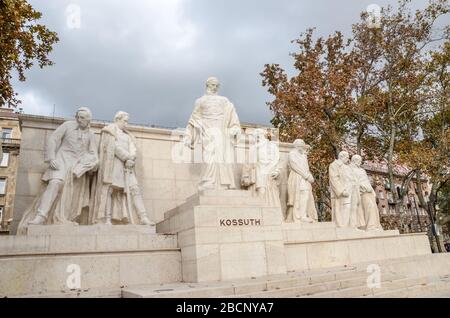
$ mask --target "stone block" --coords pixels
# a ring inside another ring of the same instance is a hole
[[[156,179],[169,179],[174,180],[175,178],[175,164],[170,160],[166,160],[154,159],[152,160],[153,166],[153,178]]]
[[[262,211],[263,225],[267,226],[278,225],[278,226],[282,224],[283,218],[282,212],[280,208],[262,208]]]
[[[245,243],[223,244],[220,247],[222,280],[226,280],[242,278],[257,277],[267,275],[265,248],[265,242],[255,242],[253,243]]]
[[[266,242],[265,245],[266,258],[267,268],[267,275],[285,274],[287,270],[286,263],[285,253],[284,249],[284,245],[282,241],[276,242]]]
[[[201,206],[197,206],[193,209],[195,209],[195,226],[198,227],[216,227],[220,224],[218,224],[217,209],[216,207]]]

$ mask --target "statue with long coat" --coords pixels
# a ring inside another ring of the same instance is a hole
[[[93,224],[97,223],[114,224],[132,224],[155,225],[148,218],[136,177],[135,169],[136,157],[136,143],[134,137],[125,129],[128,122],[129,115],[124,112],[118,112],[115,117],[115,122],[103,128],[101,132],[99,151],[99,165],[93,211],[90,222]]]
[[[214,189],[235,189],[234,168],[235,161],[234,152],[234,148],[240,134],[240,123],[234,105],[225,97],[217,95],[219,84],[217,78],[209,78],[206,83],[207,89],[207,93],[195,101],[195,106],[190,118],[186,129],[185,144],[192,148],[197,143],[202,144],[202,161],[203,165],[200,180],[199,190]]]

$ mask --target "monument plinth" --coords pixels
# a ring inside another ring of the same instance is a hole
[[[176,208],[165,213],[165,220],[157,224],[157,233],[177,234],[182,258],[182,276],[184,282],[201,282],[224,281],[236,279],[256,277],[300,271],[355,264],[370,261],[379,261],[393,258],[431,254],[426,233],[400,235],[398,230],[386,231],[364,231],[353,228],[337,227],[333,222],[299,223],[285,223],[282,216],[281,208],[267,207],[264,200],[249,191],[237,190],[208,190],[201,191]]]
[[[283,250],[282,217],[281,208],[266,207],[260,198],[253,196],[250,191],[236,190],[207,190],[191,197],[182,205],[166,213],[166,219],[157,225],[157,233],[178,233],[178,244],[181,249],[183,274],[183,282],[193,282],[218,281],[286,273]]]

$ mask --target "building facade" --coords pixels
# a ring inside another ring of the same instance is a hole
[[[18,164],[18,158],[20,151],[20,147],[21,133],[18,115],[13,109],[7,108],[0,108],[0,121],[1,143],[2,145],[0,153],[0,234],[9,234],[10,227],[13,217],[14,203],[16,184],[16,180]]]
[[[387,170],[384,166],[371,163],[366,163],[365,167],[371,181],[376,194],[376,198],[380,215],[380,220],[384,229],[397,229],[402,233],[427,232],[431,232],[430,224],[430,220],[426,210],[421,206],[418,194],[418,187],[421,187],[425,200],[427,200],[429,195],[431,186],[426,179],[418,180],[413,178],[409,184],[407,194],[404,196],[402,209],[400,213],[396,211],[393,191],[399,192],[402,186],[403,181],[407,171],[403,172],[400,167],[394,177],[394,189],[391,189],[388,177]]]

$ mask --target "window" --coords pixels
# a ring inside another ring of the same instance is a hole
[[[11,139],[12,137],[12,128],[3,128],[2,131],[2,138],[5,139]]]
[[[6,193],[6,187],[7,179],[5,178],[0,178],[0,195],[5,195]]]
[[[4,206],[0,206],[0,223],[2,220],[4,208]]]
[[[7,152],[3,152],[3,155],[1,159],[0,166],[1,167],[8,167],[9,161],[9,153]]]

